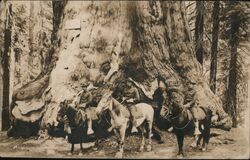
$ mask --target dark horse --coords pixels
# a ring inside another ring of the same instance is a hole
[[[81,155],[83,151],[82,143],[92,142],[95,141],[96,143],[94,144],[97,144],[98,140],[107,136],[108,136],[107,132],[105,132],[105,128],[111,127],[103,123],[98,120],[93,120],[93,128],[95,132],[95,135],[87,135],[87,121],[86,121],[88,113],[79,109],[77,109],[71,106],[65,101],[60,103],[60,108],[57,115],[57,120],[62,123],[65,123],[65,115],[69,122],[69,126],[71,130],[71,132],[68,136],[68,142],[71,143],[71,151],[68,155],[72,155],[74,151],[74,144],[80,144],[81,153],[80,151],[79,155]],[[93,108],[95,107],[90,107]]]
[[[192,133],[193,133],[194,129],[194,121],[191,113],[188,108],[187,108],[183,106],[172,105],[167,107],[165,106],[162,107],[160,113],[161,116],[169,120],[173,126],[173,130],[177,138],[179,151],[178,152],[177,156],[179,157],[183,157],[184,156],[183,151],[183,143],[185,134]],[[196,142],[196,147],[200,145],[200,142],[203,137],[202,151],[206,151],[206,148],[210,138],[210,129],[211,123],[212,111],[206,108],[204,108],[200,107],[205,114],[206,115],[204,119],[199,121],[199,129],[201,132],[197,141]]]

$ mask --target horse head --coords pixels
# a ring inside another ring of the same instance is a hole
[[[67,116],[68,108],[69,110],[69,105],[67,105],[66,101],[64,101],[60,103],[59,106],[59,111],[58,111],[56,120],[59,122],[62,122],[65,116]]]
[[[164,105],[161,107],[160,114],[160,116],[165,119],[168,119],[172,116],[172,112],[171,108]]]
[[[108,109],[111,110],[112,110],[112,93],[113,92],[109,91],[103,95],[97,106],[96,110],[96,114],[99,115],[104,111]]]

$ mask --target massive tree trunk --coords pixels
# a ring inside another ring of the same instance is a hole
[[[238,77],[237,68],[237,50],[239,43],[239,30],[240,24],[238,15],[237,11],[231,15],[230,20],[231,23],[230,34],[229,44],[231,48],[230,68],[229,73],[228,92],[228,105],[227,107],[228,111],[232,117],[233,123],[233,127],[237,127],[237,81]],[[234,7],[234,3],[232,2],[231,1],[231,6]]]
[[[223,110],[220,100],[216,99],[209,86],[202,77],[201,72],[201,66],[195,57],[195,53],[192,48],[192,44],[183,2],[139,1],[134,2],[130,1],[109,2],[95,1],[88,2],[72,1],[65,3],[61,1],[53,1],[54,29],[52,33],[52,53],[49,57],[44,71],[35,80],[20,88],[15,94],[15,98],[19,100],[20,109],[23,114],[28,113],[32,110],[34,111],[35,119],[39,119],[40,113],[44,113],[42,117],[42,126],[46,127],[49,124],[53,125],[57,123],[56,116],[60,102],[66,99],[75,99],[81,90],[92,85],[96,86],[97,90],[91,90],[93,97],[99,97],[103,86],[103,82],[110,68],[115,71],[105,79],[112,83],[117,84],[126,77],[130,77],[144,88],[150,99],[155,89],[152,84],[158,76],[162,76],[165,80],[169,87],[179,87],[180,100],[184,102],[184,97],[186,93],[186,86],[190,83],[197,83],[193,89],[197,92],[199,101],[203,107],[214,107],[211,109],[218,113],[221,119],[227,118],[227,114]],[[34,104],[44,106],[40,107],[29,106],[25,108],[25,99],[34,99]],[[18,117],[25,121],[32,121],[29,115],[25,116]],[[230,122],[226,121],[221,124],[230,128]],[[117,64],[121,67],[117,70],[117,65],[111,64]],[[52,58],[53,65],[49,64]]]
[[[133,23],[132,27],[133,33],[133,44],[131,53],[141,57],[141,59],[131,58],[131,61],[137,61],[136,65],[141,65],[141,67],[136,66],[147,73],[147,77],[154,78],[160,75],[164,77],[169,87],[174,87],[179,86],[180,90],[180,98],[183,103],[184,101],[184,97],[187,93],[185,90],[185,86],[191,82],[196,84],[193,90],[196,90],[200,104],[204,107],[211,107],[213,111],[218,113],[220,117],[226,121],[223,122],[228,129],[231,125],[231,120],[225,112],[222,107],[221,101],[216,98],[210,89],[208,84],[202,76],[201,70],[201,66],[195,58],[190,39],[189,29],[186,20],[184,7],[182,2],[153,2],[137,2],[131,10],[136,12],[130,17],[133,17],[132,21]],[[138,74],[143,73],[139,70]]]
[[[203,65],[203,56],[204,52],[203,45],[203,39],[204,23],[204,9],[205,9],[204,5],[204,1],[196,1],[196,14],[195,31],[195,47],[196,57],[200,64]]]
[[[212,38],[211,55],[210,75],[210,87],[211,89],[215,94],[216,90],[216,83],[217,65],[217,53],[218,39],[219,29],[219,25],[220,19],[219,21],[220,5],[220,1],[216,1],[212,3],[214,3],[212,16],[213,20],[213,25]]]

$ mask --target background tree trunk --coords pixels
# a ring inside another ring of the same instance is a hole
[[[204,52],[203,45],[203,39],[204,23],[204,12],[205,8],[204,5],[204,1],[196,1],[196,14],[195,31],[195,47],[196,57],[200,64],[203,65],[203,56]]]
[[[5,15],[6,17],[4,23],[5,23],[4,34],[4,40],[2,60],[3,72],[3,99],[2,116],[2,128],[3,130],[7,130],[10,126],[9,114],[10,98],[10,72],[11,72],[10,68],[11,56],[10,57],[11,38],[12,26],[11,21],[12,7],[11,5],[8,5],[8,8],[5,8],[7,9],[2,11],[7,13]]]
[[[218,39],[219,29],[219,25],[220,19],[219,21],[220,7],[220,1],[216,1],[212,3],[214,3],[213,10],[212,19],[213,17],[213,25],[212,38],[211,55],[210,75],[210,87],[211,89],[215,94],[216,90],[216,83],[217,65],[217,53]]]
[[[3,91],[3,62],[2,64],[3,60],[4,46],[4,33],[5,27],[6,11],[6,2],[4,1],[0,1],[0,130],[2,130],[2,125],[3,121],[2,117],[3,105],[3,96],[2,96],[4,92]]]
[[[230,18],[231,22],[231,26],[230,35],[229,44],[231,47],[231,54],[229,75],[228,90],[228,111],[232,117],[233,123],[233,127],[237,127],[237,80],[238,76],[237,69],[237,50],[239,43],[239,31],[240,23],[238,18],[237,12],[234,13],[233,12]],[[231,2],[232,8],[235,2]]]

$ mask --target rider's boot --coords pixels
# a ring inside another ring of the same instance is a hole
[[[94,132],[92,128],[92,120],[89,120],[87,121],[88,125],[87,135],[95,134],[94,133]]]
[[[199,122],[197,121],[195,121],[195,129],[194,134],[197,135],[201,134],[200,130],[199,129]]]
[[[71,134],[71,128],[70,128],[68,119],[65,117],[64,118],[64,130],[67,134]]]
[[[135,118],[133,118],[132,121],[133,122],[132,126],[131,133],[138,133],[137,127],[135,126],[137,126],[137,122]]]

